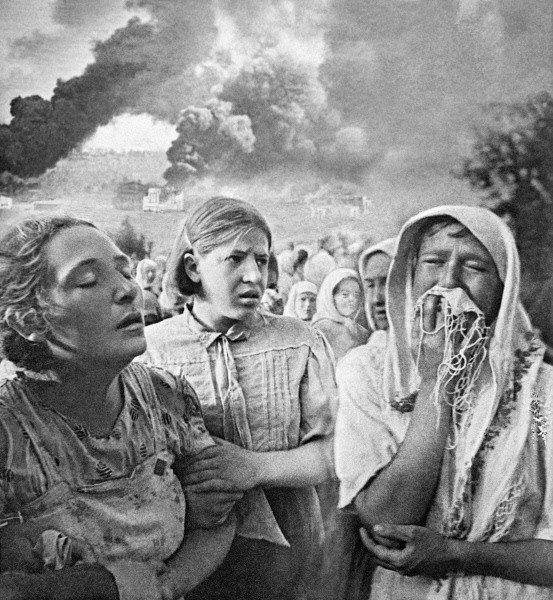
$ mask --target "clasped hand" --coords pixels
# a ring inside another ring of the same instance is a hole
[[[189,513],[189,522],[196,527],[212,527],[222,524],[225,520],[237,501],[241,499],[245,491],[251,489],[257,485],[257,469],[255,465],[255,453],[218,438],[214,438],[216,445],[207,448],[194,457],[188,459],[181,478],[185,491]]]
[[[407,576],[423,575],[428,577],[439,578],[454,570],[454,545],[456,541],[445,537],[428,528],[410,525],[381,524],[374,527],[370,535],[364,527],[360,531],[362,541],[374,558],[376,564],[380,566]]]

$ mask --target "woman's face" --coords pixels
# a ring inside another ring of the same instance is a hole
[[[342,281],[335,289],[333,296],[334,303],[337,310],[340,315],[347,318],[352,318],[355,316],[359,309],[361,301],[361,291],[360,286],[356,280],[352,278],[349,278]]]
[[[48,266],[46,286],[50,308],[48,320],[51,326],[51,331],[46,340],[54,355],[60,359],[88,364],[105,364],[111,368],[124,366],[146,349],[142,311],[142,296],[138,285],[132,277],[130,260],[104,235],[91,227],[77,226],[58,232],[48,244],[45,251]]]
[[[388,323],[386,311],[386,298],[385,294],[388,271],[391,263],[391,258],[382,252],[377,252],[369,257],[365,264],[362,275],[364,284],[365,304],[368,313],[372,319],[376,329],[388,330]]]
[[[415,300],[435,285],[450,289],[460,287],[484,313],[487,323],[491,324],[497,316],[503,292],[503,286],[492,256],[479,240],[469,233],[460,237],[458,235],[461,225],[452,224],[445,227],[433,235],[423,238],[418,255],[413,284],[413,299]]]
[[[299,294],[296,298],[295,305],[295,311],[299,319],[306,321],[311,321],[316,311],[316,295],[310,292],[304,292]]]
[[[257,311],[267,284],[269,251],[269,243],[266,235],[261,229],[251,229],[233,241],[222,245],[204,255],[194,254],[194,268],[187,267],[187,273],[192,280],[201,284],[201,291],[194,301],[194,313],[209,326],[218,331],[227,331],[234,323],[248,319]]]
[[[149,285],[153,283],[155,279],[156,275],[156,267],[150,266],[149,266],[145,268],[144,273],[144,278],[145,282]]]

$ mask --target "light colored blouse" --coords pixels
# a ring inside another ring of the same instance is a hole
[[[162,367],[190,381],[199,397],[208,431],[212,434],[257,452],[287,450],[330,435],[337,401],[337,392],[331,354],[324,337],[296,319],[261,312],[250,330],[236,325],[225,335],[207,329],[198,322],[187,307],[183,314],[146,328],[148,350],[140,359]],[[286,534],[282,531],[261,488],[249,491],[238,504],[238,534],[287,546]],[[290,510],[298,511],[298,505],[302,514],[287,515],[303,527],[312,528],[319,517],[314,488],[288,489]],[[299,496],[306,496],[299,503]]]

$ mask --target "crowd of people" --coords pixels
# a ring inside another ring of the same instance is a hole
[[[0,242],[0,596],[4,600],[280,600],[553,599],[553,463],[551,423],[553,372],[540,337],[520,300],[520,267],[514,236],[502,219],[484,208],[444,205],[412,217],[395,237],[344,252],[334,236],[324,237],[315,251],[290,244],[277,256],[270,226],[253,204],[218,196],[196,206],[184,220],[167,261],[145,259],[135,265],[93,223],[67,216],[32,217],[12,227]]]

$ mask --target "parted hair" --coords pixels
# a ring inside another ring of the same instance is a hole
[[[256,207],[247,202],[229,197],[216,196],[195,207],[184,221],[174,243],[167,264],[167,271],[169,275],[168,285],[173,294],[177,292],[185,296],[191,296],[200,292],[202,284],[193,282],[186,273],[183,260],[186,254],[194,251],[201,255],[207,254],[221,245],[228,243],[252,229],[260,229],[267,237],[270,248],[272,244],[272,236],[270,228],[266,220]]]
[[[0,352],[3,358],[8,359],[18,366],[35,371],[42,371],[52,367],[52,358],[46,343],[28,341],[14,329],[13,324],[17,323],[30,331],[46,335],[49,331],[48,316],[49,306],[46,287],[47,262],[45,250],[49,241],[60,231],[77,226],[95,227],[92,223],[78,218],[57,215],[31,218],[23,220],[10,228],[0,241]]]

